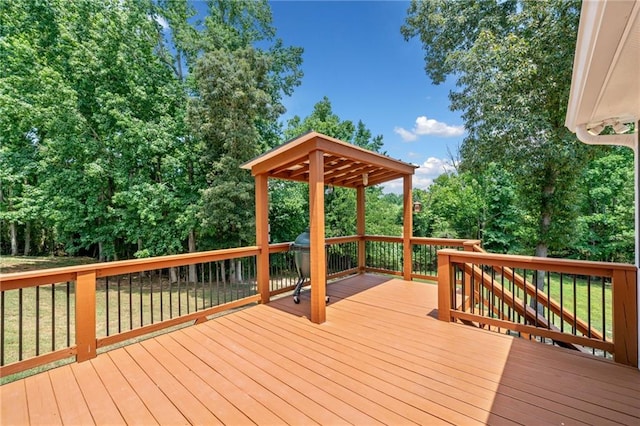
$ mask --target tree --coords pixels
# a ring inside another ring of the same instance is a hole
[[[50,240],[50,224],[47,219],[48,213],[42,202],[47,199],[40,196],[39,185],[42,179],[38,163],[43,147],[43,136],[55,137],[65,130],[79,125],[75,107],[76,96],[69,86],[59,63],[49,61],[52,55],[50,49],[59,32],[54,19],[54,11],[46,5],[29,2],[0,2],[0,60],[2,64],[0,76],[0,229],[9,231],[10,253],[15,256],[19,251],[19,235],[23,236],[23,254],[31,254],[31,236],[40,231],[46,234],[44,240]],[[44,250],[44,242],[39,246]]]
[[[559,249],[566,245],[570,227],[576,214],[575,184],[581,170],[586,164],[588,150],[564,126],[579,13],[579,3],[556,0],[544,2],[482,0],[475,2],[450,2],[446,1],[412,2],[402,32],[406,39],[419,35],[425,52],[426,72],[435,83],[441,83],[449,76],[456,76],[459,90],[450,94],[452,109],[462,111],[468,133],[461,148],[462,170],[478,171],[491,161],[498,161],[503,168],[511,170],[520,196],[526,203],[528,214],[539,219],[534,235],[536,256],[546,256],[550,249]]]
[[[166,17],[172,30],[176,55],[171,58],[168,49],[163,50],[166,59],[182,81],[189,98],[184,139],[194,146],[189,164],[198,165],[203,174],[202,179],[190,188],[197,188],[199,196],[197,207],[190,210],[184,220],[200,231],[200,240],[204,247],[220,248],[251,243],[255,237],[253,210],[253,180],[247,172],[238,168],[241,164],[276,144],[280,137],[277,119],[284,111],[281,99],[284,94],[290,94],[302,76],[300,69],[302,49],[295,47],[285,47],[280,39],[275,39],[275,29],[271,24],[271,13],[267,1],[236,2],[219,0],[209,2],[209,12],[201,26],[189,23],[191,13],[187,1],[161,2],[160,14]],[[182,70],[185,61],[188,75]]]
[[[381,134],[374,137],[364,123],[360,120],[355,126],[351,120],[343,120],[333,112],[330,100],[326,96],[316,103],[311,114],[303,119],[296,115],[288,121],[284,134],[287,139],[292,139],[310,131],[315,131],[367,149],[379,152],[383,144]],[[328,237],[349,235],[356,234],[356,192],[350,189],[338,187],[328,191],[325,197],[325,232]],[[292,212],[286,216],[291,217],[301,215],[308,216],[308,186],[289,182],[275,188],[286,188],[289,194],[295,192],[297,200],[305,200],[305,203],[299,202],[294,205],[305,209],[296,214]],[[378,188],[369,187],[366,191],[367,203],[366,218],[368,224],[380,213],[370,207],[379,202],[383,192]],[[395,214],[388,217],[389,221],[377,228],[367,228],[377,230],[386,229],[395,236],[398,226],[394,223]],[[280,223],[272,222],[272,234],[276,230],[277,234],[284,233],[280,228],[287,229],[291,223]],[[273,198],[281,199],[277,194]],[[392,210],[393,206],[385,206]],[[278,212],[283,209],[278,206]]]
[[[223,246],[240,246],[253,240],[255,236],[253,223],[253,178],[245,171],[240,169],[240,165],[260,153],[258,141],[260,136],[256,123],[260,117],[276,119],[279,111],[273,108],[272,99],[264,87],[267,83],[267,58],[250,47],[233,51],[220,50],[206,53],[197,63],[194,76],[198,84],[199,97],[191,100],[189,114],[193,129],[199,129],[198,138],[204,142],[203,161],[211,167],[207,175],[208,187],[203,192],[201,216],[203,229]]]
[[[620,147],[601,147],[603,154],[589,164],[580,179],[580,215],[578,219],[578,232],[576,236],[575,249],[568,252],[569,255],[577,255],[581,258],[601,261],[634,263],[634,213],[633,209],[634,187],[634,163],[632,150]]]
[[[29,252],[30,226],[37,217],[43,232],[50,232],[71,254],[86,250],[103,260],[116,258],[127,252],[129,245],[163,236],[163,241],[148,249],[157,254],[168,247],[180,246],[168,220],[172,194],[165,175],[176,146],[175,125],[180,98],[170,71],[158,58],[156,50],[161,33],[159,25],[149,18],[154,4],[138,1],[70,2],[51,0],[43,2],[16,1],[2,3],[2,11],[3,33],[1,54],[9,66],[0,78],[2,116],[14,124],[3,126],[3,161],[20,186],[4,184],[13,197],[3,197],[24,228],[25,252]],[[132,208],[152,198],[155,203],[145,203],[146,210]],[[155,204],[165,206],[152,214],[149,208]]]
[[[211,1],[203,25],[193,21],[193,10],[188,1],[116,0],[67,2],[62,0],[0,2],[0,56],[3,65],[0,77],[0,186],[0,224],[3,229],[1,251],[18,253],[21,238],[25,253],[30,252],[30,236],[36,231],[46,234],[41,240],[54,240],[69,253],[92,254],[103,260],[121,257],[158,255],[196,250],[197,232],[206,239],[200,249],[247,241],[252,226],[251,203],[253,193],[249,175],[237,167],[241,161],[274,145],[279,138],[277,118],[282,112],[281,96],[290,93],[300,80],[301,48],[286,48],[274,35],[268,2]],[[223,242],[224,230],[243,229]],[[219,227],[230,222],[231,228]]]

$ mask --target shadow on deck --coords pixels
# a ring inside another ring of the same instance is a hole
[[[49,423],[100,424],[429,424],[640,424],[640,371],[565,349],[555,348],[462,325],[439,322],[430,315],[437,305],[437,286],[372,275],[358,275],[332,284],[327,288],[331,299],[327,309],[327,323],[315,325],[308,320],[309,292],[305,292],[298,306],[288,297],[228,314],[216,319],[99,355],[91,361],[68,365],[0,387],[1,424]]]

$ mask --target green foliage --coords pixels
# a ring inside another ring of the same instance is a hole
[[[362,121],[343,120],[333,112],[329,98],[321,99],[306,118],[292,117],[283,131],[278,119],[284,110],[281,96],[290,95],[301,79],[302,48],[285,46],[273,27],[268,1],[208,1],[208,12],[199,23],[189,0],[41,0],[0,1],[0,252],[88,254],[103,259],[141,257],[250,244],[254,237],[254,180],[239,165],[281,142],[314,130],[377,152],[382,150],[382,136],[374,136]],[[496,1],[457,2],[436,0],[412,3],[403,33],[407,37],[419,36],[425,49],[427,74],[438,84],[450,76],[457,78],[458,90],[451,94],[452,108],[462,111],[468,133],[463,145],[460,171],[439,176],[430,188],[413,192],[424,208],[413,216],[416,236],[481,238],[488,251],[522,253],[537,252],[597,260],[632,262],[633,258],[633,154],[624,149],[584,147],[563,127],[578,16],[578,3],[554,0],[546,2]],[[272,242],[292,241],[308,224],[308,186],[301,183],[270,180],[270,218]],[[373,187],[366,189],[366,230],[367,234],[401,235],[402,198]],[[326,236],[354,234],[356,229],[355,190],[336,188],[326,195]]]
[[[426,191],[416,190],[414,197],[422,203],[422,211],[414,214],[414,235],[447,238],[458,238],[481,239],[485,248],[493,252],[520,252],[521,234],[524,230],[522,211],[518,208],[515,191],[511,174],[494,163],[490,163],[481,173],[464,172],[460,173],[451,172],[440,175]]]
[[[575,248],[568,253],[581,258],[605,261],[634,263],[634,181],[633,152],[625,148],[601,148],[603,155],[591,162],[581,177],[580,183],[581,193],[581,214],[578,220],[578,230]]]
[[[343,120],[334,113],[329,99],[325,97],[315,105],[311,114],[303,119],[296,115],[288,121],[284,134],[287,139],[292,139],[313,130],[379,153],[383,143],[380,135],[374,137],[362,121],[355,124],[349,120]],[[272,186],[272,197],[270,210],[271,232],[273,241],[290,241],[308,225],[308,185],[285,183]],[[356,234],[356,192],[351,189],[335,187],[325,194],[325,233],[327,237],[350,235]],[[367,231],[388,235],[400,235],[400,226],[396,221],[397,206],[387,201],[379,188],[366,188],[366,215]]]
[[[0,55],[3,65],[0,81],[0,188],[0,222],[11,225],[11,237],[27,238],[29,232],[60,243],[68,253],[87,253],[104,259],[183,252],[188,237],[202,234],[202,248],[236,245],[252,240],[253,180],[237,166],[279,140],[277,118],[284,110],[280,101],[282,94],[289,94],[300,81],[301,48],[287,48],[275,37],[268,2],[211,1],[203,25],[192,22],[193,10],[187,1],[159,1],[116,0],[67,2],[62,0],[36,1],[0,2]],[[165,31],[160,23],[166,21],[171,29]]]
[[[419,35],[424,47],[427,73],[435,83],[443,82],[448,75],[455,76],[459,90],[450,94],[452,109],[462,111],[468,133],[462,147],[462,169],[477,173],[493,160],[511,171],[520,198],[527,201],[523,205],[531,217],[537,218],[536,230],[532,235],[537,254],[546,256],[547,248],[558,249],[569,244],[570,227],[576,216],[575,184],[581,170],[586,164],[588,148],[579,142],[564,126],[579,13],[579,3],[558,0],[543,2],[485,0],[474,2],[450,2],[446,1],[412,2],[402,33],[407,39]]]
[[[365,192],[365,234],[372,235],[402,236],[402,221],[397,219],[402,217],[403,205],[402,197],[396,194],[383,194],[381,188],[377,187],[368,187]]]

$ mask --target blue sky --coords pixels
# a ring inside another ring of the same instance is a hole
[[[409,2],[399,1],[272,1],[273,24],[277,29],[277,35],[287,45],[304,47],[303,63],[304,79],[292,96],[284,100],[287,111],[284,120],[296,115],[305,117],[312,111],[313,105],[326,96],[330,99],[334,111],[342,120],[363,121],[374,135],[382,134],[384,138],[384,150],[392,157],[421,166],[414,178],[414,187],[425,188],[442,172],[449,157],[448,148],[454,155],[464,136],[463,123],[458,112],[450,112],[448,94],[454,86],[450,81],[437,86],[433,85],[424,70],[423,52],[419,40],[405,41],[400,32]],[[401,184],[386,186],[386,191],[401,192]]]

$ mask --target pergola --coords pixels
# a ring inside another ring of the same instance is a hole
[[[326,302],[325,218],[324,185],[353,188],[357,191],[357,235],[365,237],[365,187],[403,178],[403,197],[404,218],[403,233],[404,259],[411,259],[410,239],[413,233],[412,214],[412,177],[417,167],[316,132],[309,132],[278,147],[242,165],[242,168],[250,170],[255,179],[256,227],[256,243],[260,250],[257,260],[257,281],[262,303],[269,302],[269,242],[268,219],[268,178],[274,178],[305,182],[309,184],[309,205],[311,276],[311,321],[320,324],[326,321]],[[359,267],[364,267],[364,239],[359,240]],[[405,262],[403,274],[405,279],[411,279],[411,262]]]

